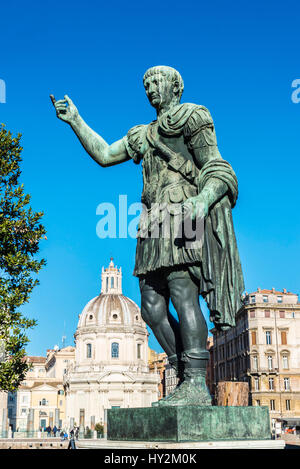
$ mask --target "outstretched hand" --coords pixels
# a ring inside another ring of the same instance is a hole
[[[58,100],[56,101],[53,95],[50,95],[50,100],[51,98],[52,103],[56,110],[56,114],[58,118],[70,124],[75,120],[78,115],[78,111],[76,107],[70,98],[66,95],[65,95],[63,100]]]

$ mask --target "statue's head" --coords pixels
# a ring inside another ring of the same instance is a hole
[[[171,67],[165,66],[155,66],[147,70],[143,77],[143,81],[147,96],[151,105],[158,110],[163,107],[172,103],[175,104],[179,104],[184,87],[183,81],[181,76],[177,70]]]

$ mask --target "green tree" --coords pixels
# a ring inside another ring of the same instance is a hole
[[[44,259],[36,259],[35,255],[39,252],[39,243],[45,234],[45,227],[40,223],[43,213],[33,211],[29,204],[31,195],[25,194],[23,186],[19,181],[21,173],[20,164],[22,160],[21,156],[22,148],[20,144],[20,133],[14,139],[12,135],[2,124],[0,128],[0,389],[7,391],[15,391],[20,383],[24,379],[29,368],[25,358],[25,347],[29,340],[26,334],[26,330],[35,326],[37,322],[23,316],[19,309],[22,305],[28,302],[33,289],[38,283],[36,275],[45,263]]]
[[[104,425],[101,423],[96,423],[95,427],[96,433],[97,431],[97,436],[98,438],[103,436],[104,432]]]

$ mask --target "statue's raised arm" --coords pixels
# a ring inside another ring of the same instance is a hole
[[[128,154],[123,139],[119,140],[110,145],[98,134],[91,129],[80,116],[77,108],[69,97],[65,94],[64,99],[56,101],[53,95],[50,95],[51,100],[56,110],[57,117],[63,121],[69,124],[79,139],[84,148],[91,157],[102,167],[110,166],[124,162],[129,160],[130,158]]]

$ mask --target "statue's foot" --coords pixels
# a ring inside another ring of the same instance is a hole
[[[210,394],[205,381],[205,377],[202,372],[201,374],[196,372],[199,370],[189,370],[186,377],[185,381],[179,386],[169,395],[166,398],[159,401],[155,404],[156,407],[165,406],[175,406],[190,405],[207,406],[211,406],[212,403]]]

